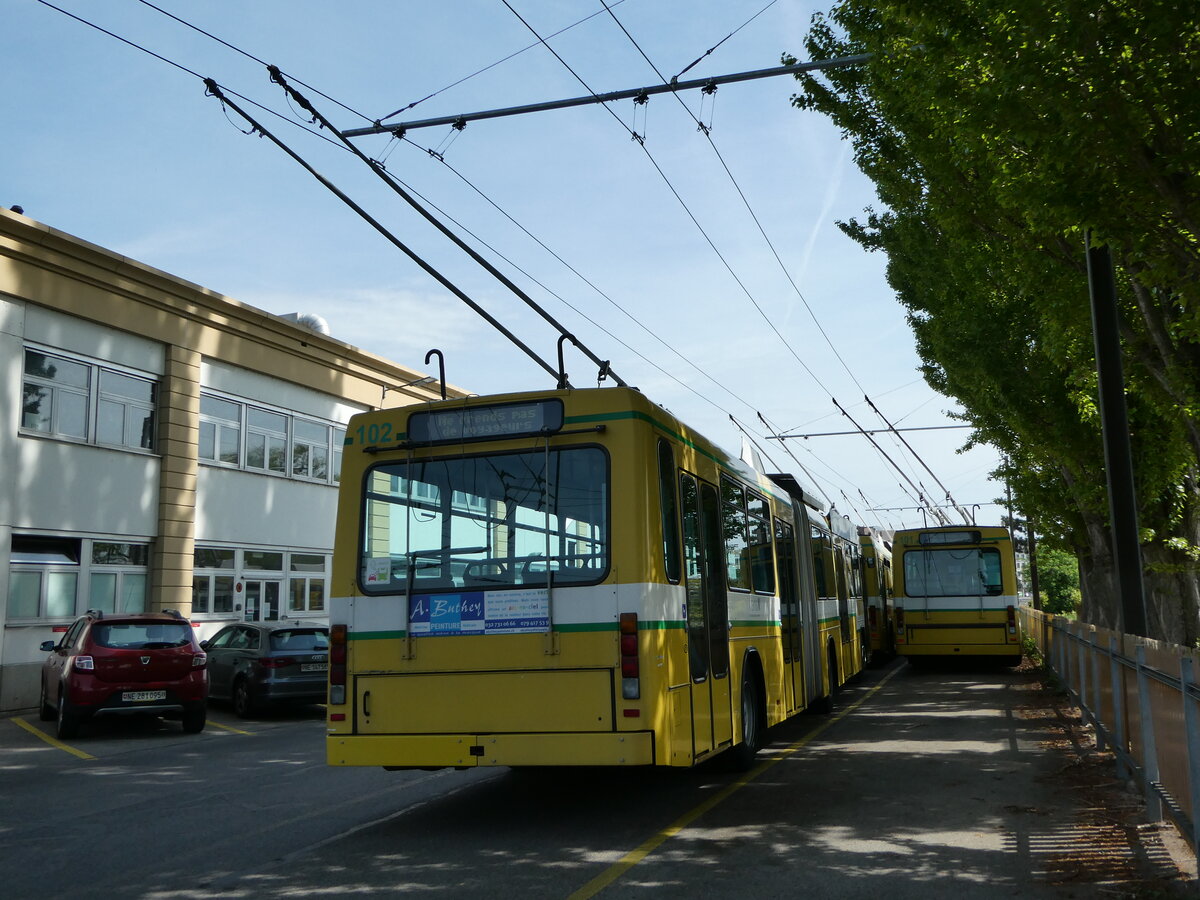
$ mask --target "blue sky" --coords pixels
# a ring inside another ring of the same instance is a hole
[[[722,445],[736,450],[742,440],[730,413],[758,436],[771,433],[756,417],[759,411],[779,430],[850,431],[831,394],[866,428],[881,428],[863,393],[899,426],[944,426],[953,404],[920,381],[911,334],[884,276],[886,259],[863,252],[835,226],[875,203],[872,186],[854,167],[851,149],[829,122],[788,103],[797,83],[784,77],[721,86],[702,106],[699,92],[679,96],[708,125],[720,158],[675,97],[657,95],[642,109],[627,101],[471,123],[461,134],[446,127],[412,130],[403,144],[381,137],[359,139],[358,147],[492,248],[466,238],[631,383]],[[336,337],[419,369],[428,348],[445,351],[448,381],[479,393],[551,387],[550,377],[401,254],[266,139],[243,134],[244,122],[205,94],[200,79],[32,0],[0,0],[4,32],[0,204],[18,204],[34,219],[273,313],[314,312],[328,320]],[[599,12],[548,42],[593,92],[656,85],[659,76],[597,0],[448,0],[444,2],[190,2],[155,0],[155,5],[335,99],[343,107],[299,87],[339,129],[356,128],[434,93],[394,122],[555,100],[590,93],[556,57],[537,41],[513,9],[543,37]],[[135,0],[118,4],[55,0],[56,4],[290,119],[253,110],[255,117],[547,359],[554,362],[556,333],[408,208],[346,151],[295,126],[304,122],[257,62]],[[817,5],[779,0],[737,31],[770,0],[610,0],[611,11],[664,76],[672,77],[733,32],[683,80],[777,66],[784,51],[804,58],[802,39]],[[874,525],[921,524],[919,511],[872,513],[870,507],[913,507],[895,471],[860,437],[816,437],[787,445],[839,508]],[[986,477],[997,457],[987,448],[958,453],[965,431],[920,431],[905,435],[960,503],[989,503],[1004,492]],[[934,497],[941,493],[927,472],[887,438],[876,438]],[[566,365],[576,386],[594,384],[594,366],[570,350]],[[799,469],[778,443],[756,437],[780,469]],[[799,290],[793,287],[738,194],[739,187]],[[984,505],[979,522],[997,522],[1001,509]],[[622,124],[644,135],[653,164]]]

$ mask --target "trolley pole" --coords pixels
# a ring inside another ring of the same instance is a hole
[[[1113,264],[1108,246],[1092,247],[1090,230],[1085,239],[1104,451],[1109,503],[1112,550],[1124,632],[1147,637],[1147,621],[1140,551],[1137,507],[1120,345],[1119,320]]]

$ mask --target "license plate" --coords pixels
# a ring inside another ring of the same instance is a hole
[[[327,664],[323,663],[311,663],[307,664],[301,664],[301,672],[322,672],[327,671]]]
[[[166,698],[166,690],[158,690],[156,691],[129,691],[123,692],[122,697],[123,701],[128,702],[141,702],[158,700],[162,700]]]

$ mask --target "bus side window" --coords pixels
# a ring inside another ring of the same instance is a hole
[[[748,525],[743,488],[731,480],[723,477],[721,485],[721,515],[725,549],[728,584],[729,588],[739,590],[751,590],[750,556],[749,543],[747,535]]]
[[[753,591],[770,594],[775,593],[775,568],[772,550],[769,504],[765,498],[748,490],[747,497],[752,583]]]
[[[671,446],[667,441],[660,438],[658,442],[658,457],[660,500],[663,540],[664,563],[667,579],[673,584],[679,584],[681,575],[679,520],[679,508],[675,476],[675,466]]]
[[[827,598],[832,596],[827,584],[825,566],[825,542],[823,530],[812,525],[810,533],[817,598]]]

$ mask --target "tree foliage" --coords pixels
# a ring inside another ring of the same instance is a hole
[[[1040,591],[1043,596],[1042,608],[1047,613],[1061,615],[1075,612],[1079,607],[1081,598],[1078,563],[1074,555],[1065,551],[1039,547],[1036,561],[1038,569]]]
[[[1007,458],[997,474],[1008,479],[1019,509],[1036,520],[1050,543],[1078,554],[1084,575],[1084,617],[1099,624],[1119,624],[1107,532],[1108,517],[1083,235],[1109,245],[1117,262],[1130,420],[1153,636],[1191,644],[1197,637],[1196,566],[1200,536],[1200,98],[1200,6],[1153,0],[843,0],[815,19],[804,48],[813,60],[872,53],[865,65],[805,75],[794,105],[829,114],[854,144],[856,162],[875,184],[881,207],[841,227],[866,248],[887,253],[889,282],[907,309],[928,383],[962,404],[975,441],[994,444]]]

